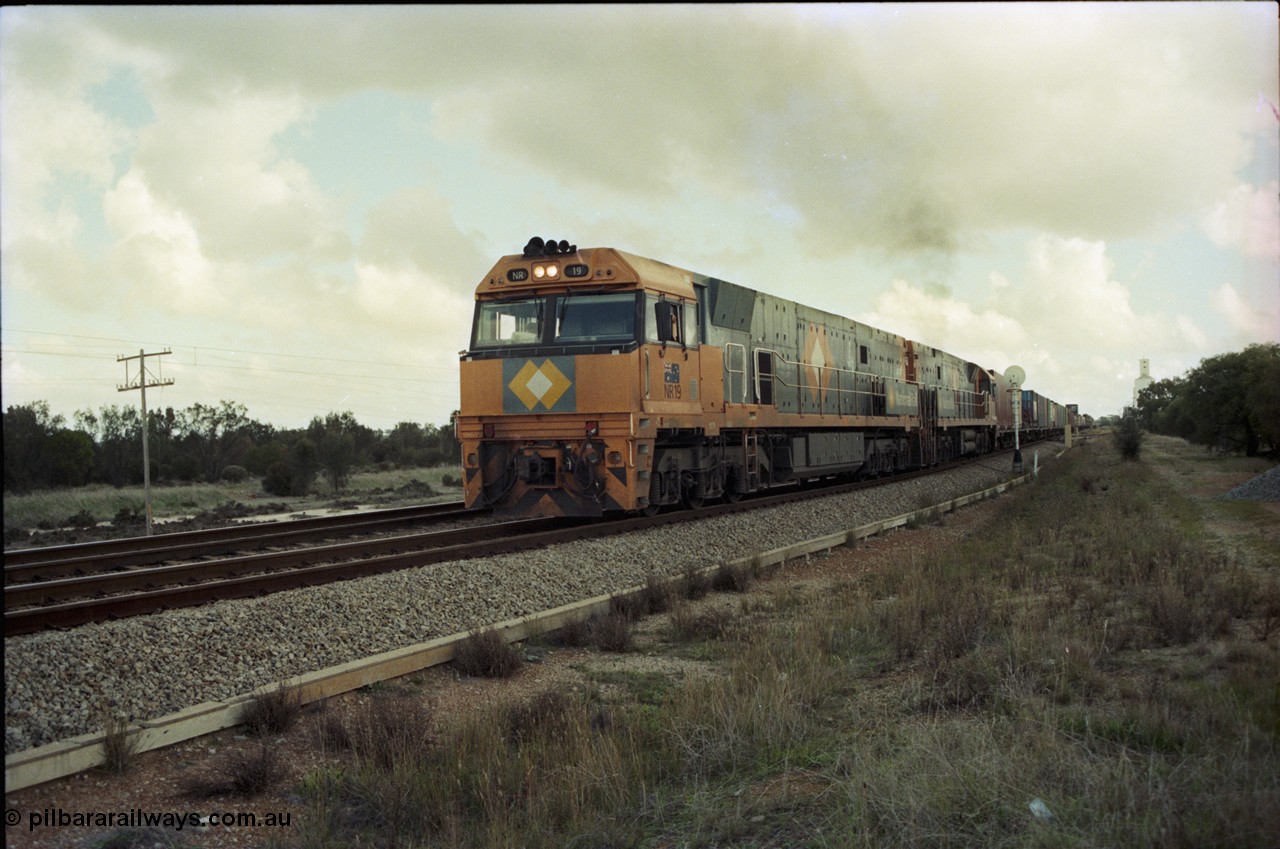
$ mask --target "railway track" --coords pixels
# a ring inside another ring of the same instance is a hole
[[[582,539],[594,538],[846,492],[945,471],[963,464],[957,463],[875,480],[839,483],[761,495],[733,504],[715,504],[696,509],[601,521],[562,518],[521,520],[460,529],[359,539],[271,552],[259,549],[315,539],[328,539],[444,517],[475,516],[477,511],[438,510],[423,514],[418,507],[367,515],[364,521],[341,522],[342,517],[177,534],[171,545],[158,545],[155,537],[62,547],[43,562],[10,563],[6,553],[5,637],[179,608],[362,577],[441,562],[493,556]],[[253,553],[177,564],[121,569],[120,564],[155,563],[167,559],[254,549]],[[129,542],[141,543],[130,551]]]
[[[299,543],[360,533],[372,533],[428,522],[438,522],[472,517],[484,512],[464,509],[461,502],[407,507],[277,522],[245,523],[214,529],[159,534],[148,537],[134,537],[69,545],[19,549],[4,552],[4,585],[74,575],[89,575],[115,568],[152,564],[174,559],[221,555],[264,547]]]

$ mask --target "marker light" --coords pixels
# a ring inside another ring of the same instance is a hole
[[[587,421],[585,424],[585,431],[588,436],[596,436],[599,432],[599,421]]]
[[[492,423],[485,423],[483,426],[483,437],[487,439],[492,439],[495,435],[495,425]]]

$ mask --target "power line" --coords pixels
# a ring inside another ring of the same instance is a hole
[[[380,366],[390,366],[406,368],[420,368],[436,370],[448,370],[449,366],[436,366],[420,364],[408,364],[400,362],[374,361],[288,353],[276,351],[260,351],[241,349],[230,349],[213,346],[188,344],[177,347],[191,349],[195,352],[209,351],[239,355],[247,355],[281,357],[319,361]],[[5,327],[0,327],[3,332],[51,336],[62,338],[90,340],[120,344],[138,344],[137,340],[61,333]]]
[[[262,373],[289,374],[336,378],[358,378],[362,380],[385,380],[429,384],[450,382],[448,376],[434,377],[415,377],[384,374],[371,375],[356,373],[337,373],[329,371],[311,371],[300,369],[269,369],[264,366],[244,366],[194,362],[190,363],[178,362],[185,368]],[[0,349],[0,353],[99,360],[101,355],[82,354],[7,347]],[[446,371],[447,367],[435,366],[399,365],[392,363],[383,363],[384,366],[412,369],[421,368]],[[352,364],[381,365],[377,362],[338,359],[334,358],[310,358],[322,361],[342,362]],[[83,378],[90,381],[94,378]],[[260,356],[272,356],[266,354]]]

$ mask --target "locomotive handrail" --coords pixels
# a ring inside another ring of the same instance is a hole
[[[734,399],[732,403],[747,403],[747,393],[748,385],[747,376],[748,366],[747,361],[746,346],[740,343],[728,342],[724,345],[724,371],[730,378],[729,386],[732,390],[734,376],[740,376],[742,389],[740,398]],[[734,369],[732,353],[735,350],[741,353],[741,368]]]

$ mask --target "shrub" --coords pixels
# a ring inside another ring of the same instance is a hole
[[[117,511],[112,521],[113,525],[119,526],[142,523],[143,519],[143,506],[122,506]]]
[[[241,723],[245,725],[250,734],[261,737],[270,734],[279,734],[291,727],[300,715],[302,708],[300,695],[296,689],[280,687],[274,690],[256,696],[247,703],[240,716]]]
[[[285,462],[281,461],[272,464],[268,469],[262,481],[262,486],[265,492],[277,496],[286,497],[292,495],[292,475],[289,465]]]
[[[633,593],[613,595],[610,600],[610,607],[612,612],[633,621],[647,615],[649,602],[643,591]]]
[[[590,644],[591,630],[591,624],[585,619],[574,619],[567,622],[554,633],[554,642],[559,645],[569,647],[583,647]]]
[[[1127,410],[1116,432],[1116,439],[1122,458],[1126,460],[1138,460],[1141,451],[1142,433],[1136,414]]]
[[[507,709],[504,720],[505,736],[509,742],[518,744],[531,739],[540,733],[551,736],[563,736],[571,726],[573,719],[581,713],[579,697],[561,690],[547,690],[536,695],[528,702],[517,704]]]
[[[352,749],[353,744],[351,733],[346,724],[339,716],[326,711],[315,726],[315,737],[318,744],[327,752]]]
[[[227,760],[223,768],[226,772],[228,779],[226,789],[233,794],[241,796],[252,796],[262,793],[283,777],[284,771],[275,749],[263,743],[251,751],[234,753]]]
[[[504,640],[495,630],[490,629],[471,633],[459,646],[453,662],[456,669],[463,674],[478,677],[507,677],[515,673],[523,663],[522,653]]]
[[[685,573],[678,585],[678,593],[688,600],[697,600],[706,596],[710,588],[710,581],[702,571],[690,565],[686,567]]]
[[[752,578],[752,570],[749,565],[741,564],[722,564],[713,575],[711,582],[711,587],[717,591],[746,592],[750,585]]]
[[[630,651],[633,647],[633,638],[631,628],[631,619],[627,614],[615,610],[612,614],[594,619],[592,623],[592,643],[601,650],[610,652],[623,653]]]
[[[675,606],[669,615],[671,626],[677,638],[683,641],[690,641],[706,639],[717,639],[726,635],[733,618],[731,611],[720,608],[716,608],[699,613],[694,612],[690,605],[682,603]]]
[[[237,465],[230,465],[224,468],[221,476],[224,481],[235,483],[240,483],[247,479],[249,475],[248,471],[245,467]]]
[[[385,770],[393,770],[399,765],[411,765],[419,763],[425,758],[431,741],[430,718],[420,701],[412,696],[377,695],[365,704],[363,710],[355,717],[352,728],[343,728],[349,733],[349,745],[360,758]]]
[[[67,518],[66,524],[74,528],[89,529],[95,527],[97,522],[93,515],[85,509],[82,509]]]
[[[666,612],[670,608],[674,593],[670,585],[663,579],[652,573],[647,576],[645,587],[640,593],[646,614],[650,614]]]

